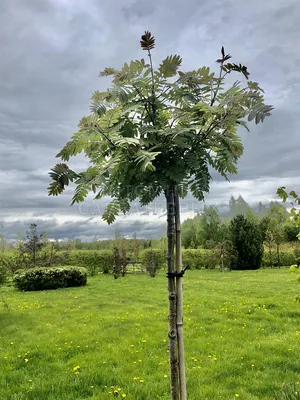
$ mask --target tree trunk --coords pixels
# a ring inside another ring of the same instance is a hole
[[[183,328],[183,292],[182,277],[178,276],[176,279],[177,310],[177,331],[178,353],[179,375],[179,380],[180,400],[187,400],[186,386],[185,363],[184,343]],[[180,209],[179,196],[177,190],[175,190],[175,212],[176,234],[176,270],[179,274],[182,270],[182,262],[181,239],[181,230],[180,213]]]
[[[33,266],[36,267],[36,253],[35,242],[33,245]]]
[[[280,267],[280,247],[278,246],[280,246],[278,242],[277,244],[277,264],[279,269]]]
[[[114,246],[113,253],[113,275],[116,280],[119,276],[121,271],[120,270],[121,267],[120,262],[121,262],[120,258],[119,249],[115,247]]]
[[[177,319],[176,294],[175,277],[171,275],[168,278],[168,287],[169,309],[169,331],[168,335],[169,339],[169,351],[170,373],[171,400],[178,400],[179,392],[178,362],[177,351]],[[167,265],[168,273],[173,274],[175,273],[174,264],[174,253],[175,231],[175,212],[174,193],[175,195],[174,187],[169,187],[165,194],[167,205],[167,237],[168,241],[167,252]]]

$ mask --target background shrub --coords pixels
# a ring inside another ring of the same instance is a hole
[[[6,281],[7,277],[7,268],[5,266],[1,265],[0,266],[0,284],[2,284]]]
[[[292,264],[294,265],[291,265],[289,269],[291,271],[289,272],[295,273],[296,272],[298,267],[297,268],[297,264]]]
[[[237,256],[233,261],[230,267],[235,270],[255,270],[261,267],[264,248],[263,247],[263,242],[260,228],[256,223],[250,221],[243,215],[238,215],[231,220],[229,229],[230,233],[230,239],[236,252]]]
[[[0,253],[0,267],[4,267],[5,268],[8,275],[15,273],[21,266],[20,265],[18,257],[16,254],[7,252],[2,252],[4,253]]]
[[[19,289],[25,291],[30,291],[54,289],[87,285],[86,284],[87,280],[87,269],[80,267],[52,267],[46,268],[40,267],[17,271],[14,277],[15,286]]]
[[[149,248],[151,249],[146,249],[140,252],[140,258],[143,270],[144,269],[148,272],[150,276],[154,277],[158,272],[160,268],[166,268],[166,254],[164,250],[163,249],[159,249]]]

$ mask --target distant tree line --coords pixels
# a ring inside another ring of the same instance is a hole
[[[278,253],[281,244],[284,242],[297,242],[297,235],[299,232],[296,226],[290,220],[289,215],[285,207],[277,201],[271,201],[267,207],[260,202],[257,207],[250,207],[248,203],[244,200],[242,196],[235,198],[232,195],[229,201],[229,211],[220,215],[217,206],[211,206],[205,207],[203,212],[198,214],[197,216],[184,222],[182,228],[182,240],[185,248],[212,248],[225,240],[229,239],[229,233],[230,221],[235,217],[239,215],[245,216],[248,221],[258,226],[264,243],[269,248],[276,247]]]
[[[236,198],[231,196],[227,213],[221,214],[215,206],[206,206],[202,213],[198,213],[195,217],[187,220],[182,225],[182,244],[185,249],[207,249],[212,250],[220,256],[221,261],[220,265],[233,269],[255,269],[260,267],[263,251],[264,251],[264,265],[275,266],[284,265],[284,255],[281,250],[282,244],[289,242],[298,242],[299,228],[291,221],[289,213],[283,205],[275,201],[265,205],[260,202],[256,207],[251,207],[240,195]],[[65,241],[49,240],[46,232],[38,233],[36,224],[31,224],[29,229],[26,233],[26,238],[18,234],[18,239],[15,243],[9,244],[2,235],[0,239],[0,251],[12,251],[17,255],[15,268],[21,266],[49,266],[58,262],[58,259],[68,252],[75,250],[109,250],[116,255],[114,264],[116,268],[116,276],[126,273],[126,266],[129,261],[138,262],[139,252],[148,249],[157,249],[166,250],[167,241],[166,236],[155,239],[138,239],[134,233],[131,238],[125,237],[116,229],[114,239],[99,240],[95,237],[92,242],[83,242],[79,239]]]

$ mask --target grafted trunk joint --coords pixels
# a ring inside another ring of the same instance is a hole
[[[170,330],[168,334],[168,337],[173,340],[175,340],[177,336],[177,334],[176,330]]]

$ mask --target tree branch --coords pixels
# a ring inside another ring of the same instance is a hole
[[[148,56],[150,61],[150,65],[152,82],[152,104],[151,102],[152,109],[152,120],[154,126],[156,122],[156,118],[155,101],[155,87],[154,76],[154,72],[152,60],[152,57],[151,52],[149,47],[148,50]]]
[[[142,100],[146,103],[147,103],[152,107],[153,107],[152,103],[142,94],[138,87],[134,84],[131,85],[134,87],[141,99]],[[151,120],[153,125],[155,124],[155,120],[154,120],[152,115],[148,109],[146,104],[145,103],[145,108],[149,117]]]
[[[222,71],[223,63],[222,61],[220,68],[220,72],[218,80],[218,83],[215,91],[214,92],[213,96],[211,100],[211,104],[209,105],[213,106],[216,99],[217,95],[219,91],[221,82],[228,73],[229,72],[225,72],[223,76],[222,75]]]

